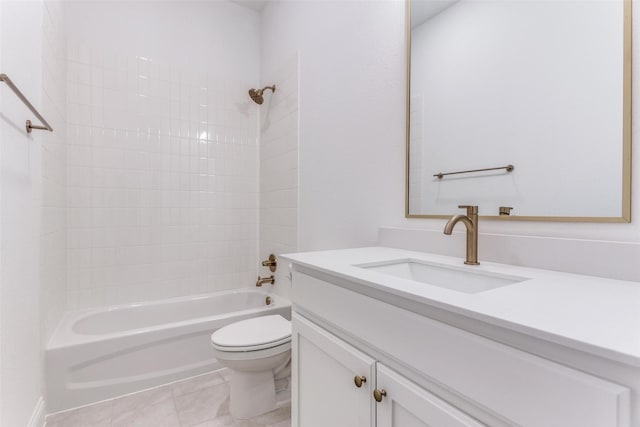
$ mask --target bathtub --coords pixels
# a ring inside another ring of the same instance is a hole
[[[219,328],[235,321],[270,314],[279,314],[290,320],[291,304],[286,299],[270,294],[271,300],[267,306],[267,293],[249,288],[215,293],[66,313],[45,349],[46,400],[49,412],[56,412],[156,386],[222,368],[213,356],[209,336]]]

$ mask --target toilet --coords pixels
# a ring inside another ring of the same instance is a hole
[[[239,321],[220,328],[211,335],[211,342],[216,359],[224,366],[230,369],[232,373],[230,384],[230,411],[233,418],[246,419],[277,409],[290,401],[289,379],[291,374],[291,322],[280,315],[268,315]]]

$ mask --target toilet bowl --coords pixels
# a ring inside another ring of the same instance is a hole
[[[230,393],[230,412],[233,417],[239,419],[251,418],[278,408],[290,400],[290,391],[289,386],[291,351],[291,322],[279,315],[272,315],[258,317],[236,322],[219,329],[210,336],[215,358],[224,366],[231,370]]]

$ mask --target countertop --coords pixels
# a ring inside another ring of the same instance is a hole
[[[479,266],[465,266],[461,258],[382,247],[359,248],[289,254],[279,256],[286,261],[362,285],[364,295],[367,288],[375,289],[381,293],[403,298],[463,315],[630,365],[640,367],[640,283],[521,267],[481,261]],[[396,277],[362,268],[355,265],[405,259],[409,259],[463,268],[467,270],[524,277],[525,281],[477,293],[465,293]]]

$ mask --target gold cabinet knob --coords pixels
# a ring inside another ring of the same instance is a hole
[[[376,402],[381,402],[383,397],[386,396],[387,396],[387,392],[384,389],[382,390],[375,389],[373,392],[374,400],[375,398]]]
[[[356,387],[361,388],[363,383],[366,383],[366,377],[364,376],[357,376],[357,374],[354,378],[354,382],[356,386]]]

